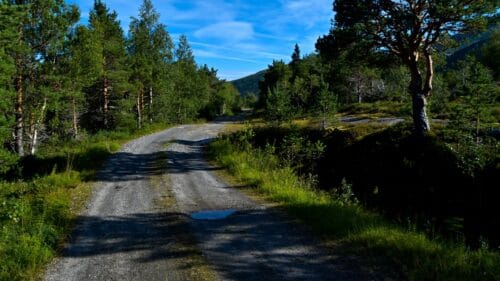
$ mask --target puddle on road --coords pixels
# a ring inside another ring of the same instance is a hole
[[[213,210],[205,211],[195,212],[191,214],[191,218],[195,220],[221,220],[226,218],[232,215],[237,211],[233,209],[227,209],[225,210]]]

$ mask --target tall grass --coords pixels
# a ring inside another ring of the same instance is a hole
[[[0,181],[0,280],[37,280],[42,268],[55,256],[59,247],[70,231],[80,208],[86,200],[89,194],[92,178],[109,156],[120,148],[121,144],[130,139],[163,129],[165,125],[158,124],[133,132],[102,132],[95,135],[85,137],[77,141],[54,141],[46,143],[39,151],[38,155],[20,162],[20,175],[13,179]]]
[[[400,270],[409,280],[500,280],[500,254],[486,250],[470,251],[463,246],[438,240],[432,240],[421,233],[392,224],[375,214],[368,212],[358,205],[353,203],[343,201],[336,197],[321,191],[314,190],[308,182],[299,178],[290,167],[280,165],[276,156],[272,154],[272,149],[256,149],[240,143],[233,143],[230,138],[221,138],[210,144],[209,149],[209,155],[238,179],[255,187],[269,198],[282,204],[287,211],[313,227],[318,233],[326,235],[363,255],[380,256],[390,257]]]

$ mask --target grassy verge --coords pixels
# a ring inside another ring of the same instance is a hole
[[[500,280],[500,254],[486,250],[470,251],[461,245],[453,244],[438,240],[431,240],[423,234],[391,224],[377,215],[367,211],[344,196],[334,195],[314,190],[308,182],[299,178],[290,167],[279,165],[279,161],[273,154],[272,148],[266,149],[255,149],[241,143],[232,143],[228,138],[222,138],[210,144],[209,149],[210,156],[239,180],[243,182],[254,186],[268,198],[280,203],[288,212],[309,224],[319,233],[330,237],[338,242],[349,246],[361,255],[382,256],[389,257],[399,268],[409,280]]]
[[[81,208],[90,194],[92,178],[109,156],[120,148],[121,144],[131,139],[163,129],[166,125],[154,125],[132,133],[122,132],[114,132],[102,133],[84,138],[80,141],[48,143],[41,148],[37,156],[22,161],[20,165],[20,178],[13,180],[6,180],[0,181],[0,280],[36,280],[44,265],[48,263],[55,255],[59,246],[66,237],[71,229],[78,212]]]

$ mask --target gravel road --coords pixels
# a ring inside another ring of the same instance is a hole
[[[202,150],[205,144],[223,129],[225,122],[216,122],[208,124],[180,126],[134,140],[123,146],[120,152],[111,157],[97,178],[92,196],[85,211],[81,215],[72,236],[59,257],[48,267],[44,280],[270,280],[379,280],[353,264],[352,259],[329,252],[301,225],[271,208],[260,205],[216,176],[213,167],[204,162]],[[219,220],[213,218],[221,214],[230,216]],[[221,211],[206,213],[202,211]]]

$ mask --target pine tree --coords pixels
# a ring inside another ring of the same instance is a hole
[[[175,95],[172,99],[175,109],[176,122],[181,123],[193,117],[202,106],[200,106],[200,93],[199,89],[202,85],[201,81],[198,81],[200,78],[195,62],[193,53],[186,36],[181,34],[175,53],[176,60],[173,69],[175,77],[175,86],[174,91]]]
[[[165,68],[172,62],[172,56],[173,43],[164,25],[158,22],[160,15],[156,12],[150,0],[144,0],[139,12],[139,18],[133,18],[130,25],[129,44],[128,48],[129,50],[132,72],[131,81],[135,87],[136,96],[137,126],[140,128],[142,124],[145,107],[145,97],[147,94],[148,114],[148,118],[151,123],[155,114],[153,113],[153,101],[155,89],[160,89],[158,81],[165,72]]]
[[[76,6],[67,6],[63,0],[50,0],[45,1],[7,1],[8,5],[22,9],[26,11],[13,26],[16,30],[15,42],[9,54],[14,61],[15,69],[13,84],[16,94],[14,109],[15,113],[15,150],[20,156],[24,155],[25,134],[29,137],[30,154],[35,153],[46,111],[48,102],[53,102],[57,96],[59,87],[55,65],[58,63],[66,37],[70,29],[79,19],[79,13]]]
[[[175,54],[176,60],[179,62],[189,63],[193,63],[194,65],[194,55],[186,36],[182,34],[179,38],[179,40]]]
[[[14,45],[13,43],[17,36],[16,29],[17,23],[21,17],[23,11],[14,6],[10,6],[0,1],[0,112],[3,112],[0,115],[0,174],[9,170],[10,166],[15,163],[16,158],[9,150],[11,142],[10,143],[12,133],[11,130],[14,124],[14,120],[13,116],[14,110],[14,106],[13,102],[15,95],[11,82],[16,70],[14,61],[10,54],[12,52]]]
[[[95,0],[89,19],[89,30],[91,39],[87,41],[89,45],[85,49],[87,53],[83,56],[91,60],[87,66],[87,72],[91,73],[94,81],[93,85],[87,89],[87,111],[84,116],[85,124],[89,129],[96,130],[101,128],[108,129],[115,127],[114,122],[116,118],[115,106],[121,99],[123,94],[128,88],[128,74],[126,58],[125,40],[116,11],[110,12],[104,3],[99,0]]]
[[[295,44],[294,49],[294,51],[291,57],[291,65],[293,65],[297,63],[301,60],[301,54],[300,49],[298,44]]]
[[[426,111],[427,100],[432,93],[434,73],[434,55],[439,47],[443,47],[444,40],[450,36],[471,31],[485,25],[484,14],[495,13],[498,6],[498,0],[476,0],[464,1],[452,0],[400,1],[378,0],[371,1],[361,0],[335,0],[333,7],[335,16],[330,34],[318,40],[316,46],[322,53],[339,52],[360,47],[365,50],[376,50],[380,52],[387,53],[399,59],[409,69],[411,80],[408,87],[412,98],[413,123],[416,134],[423,135],[430,130],[430,125]]]

